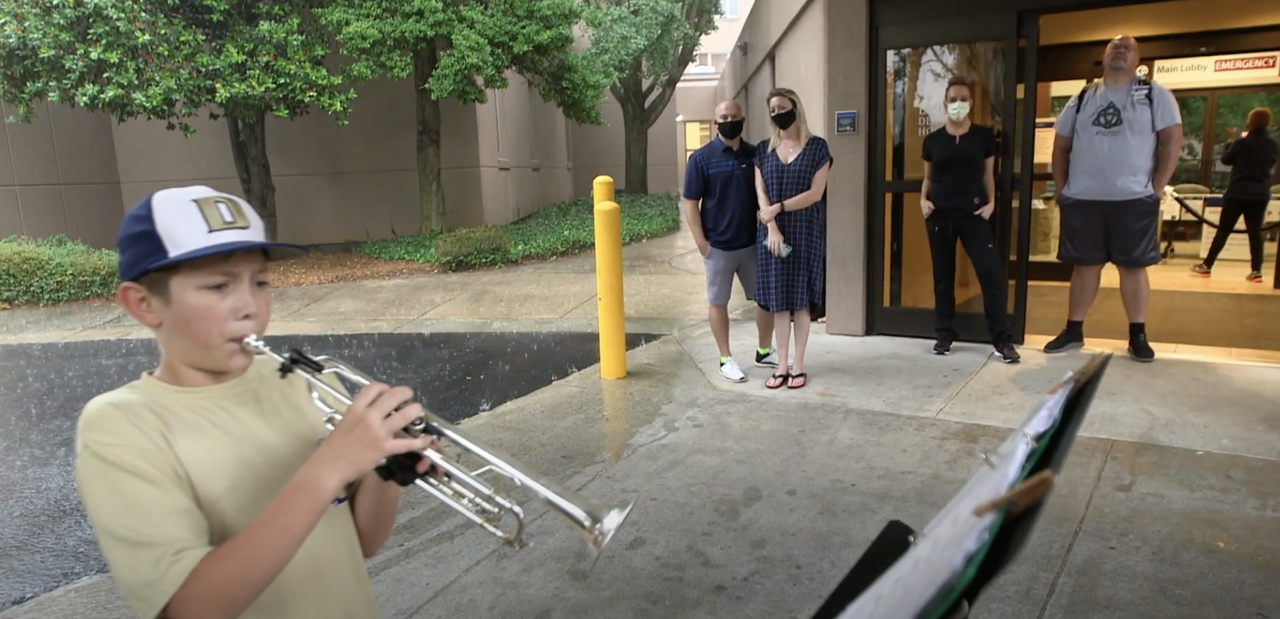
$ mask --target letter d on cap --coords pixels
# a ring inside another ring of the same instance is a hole
[[[233,229],[249,229],[252,225],[238,202],[217,196],[198,198],[193,201],[198,205],[202,216],[209,228],[209,232],[215,232]]]

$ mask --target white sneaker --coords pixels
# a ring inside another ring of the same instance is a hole
[[[733,358],[729,359],[721,363],[719,370],[722,377],[731,382],[745,382],[747,378]]]

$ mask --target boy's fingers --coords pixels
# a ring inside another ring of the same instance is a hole
[[[420,437],[418,438],[393,438],[388,446],[389,453],[397,453],[420,452],[429,448],[431,444],[430,437]]]
[[[384,416],[392,414],[395,409],[408,403],[413,399],[414,394],[412,389],[402,386],[385,389],[379,396],[371,408],[375,407],[384,411]]]
[[[352,399],[352,404],[350,408],[354,408],[358,410],[363,410],[368,408],[387,391],[390,387],[383,383],[377,382],[373,382],[359,391]]]
[[[409,404],[400,410],[393,413],[387,417],[386,423],[392,428],[397,430],[406,426],[414,419],[423,414],[423,407],[419,404],[415,402]]]

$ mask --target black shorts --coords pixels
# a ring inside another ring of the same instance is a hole
[[[1060,234],[1057,258],[1064,263],[1083,266],[1104,264],[1110,262],[1119,267],[1138,268],[1158,264],[1162,258],[1159,248],[1160,207],[1161,196],[1154,194],[1148,197],[1124,201],[1100,201],[1076,199],[1060,195],[1057,200],[1060,211]]]

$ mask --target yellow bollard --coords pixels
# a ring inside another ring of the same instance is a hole
[[[600,176],[594,180],[594,206],[595,248],[598,304],[598,322],[601,377],[606,380],[626,378],[626,348],[625,317],[623,297],[622,242],[621,211],[619,205],[614,201],[613,180],[606,176]]]
[[[611,202],[615,201],[615,194],[614,181],[611,176],[601,175],[593,178],[593,206],[597,206],[604,202]]]

